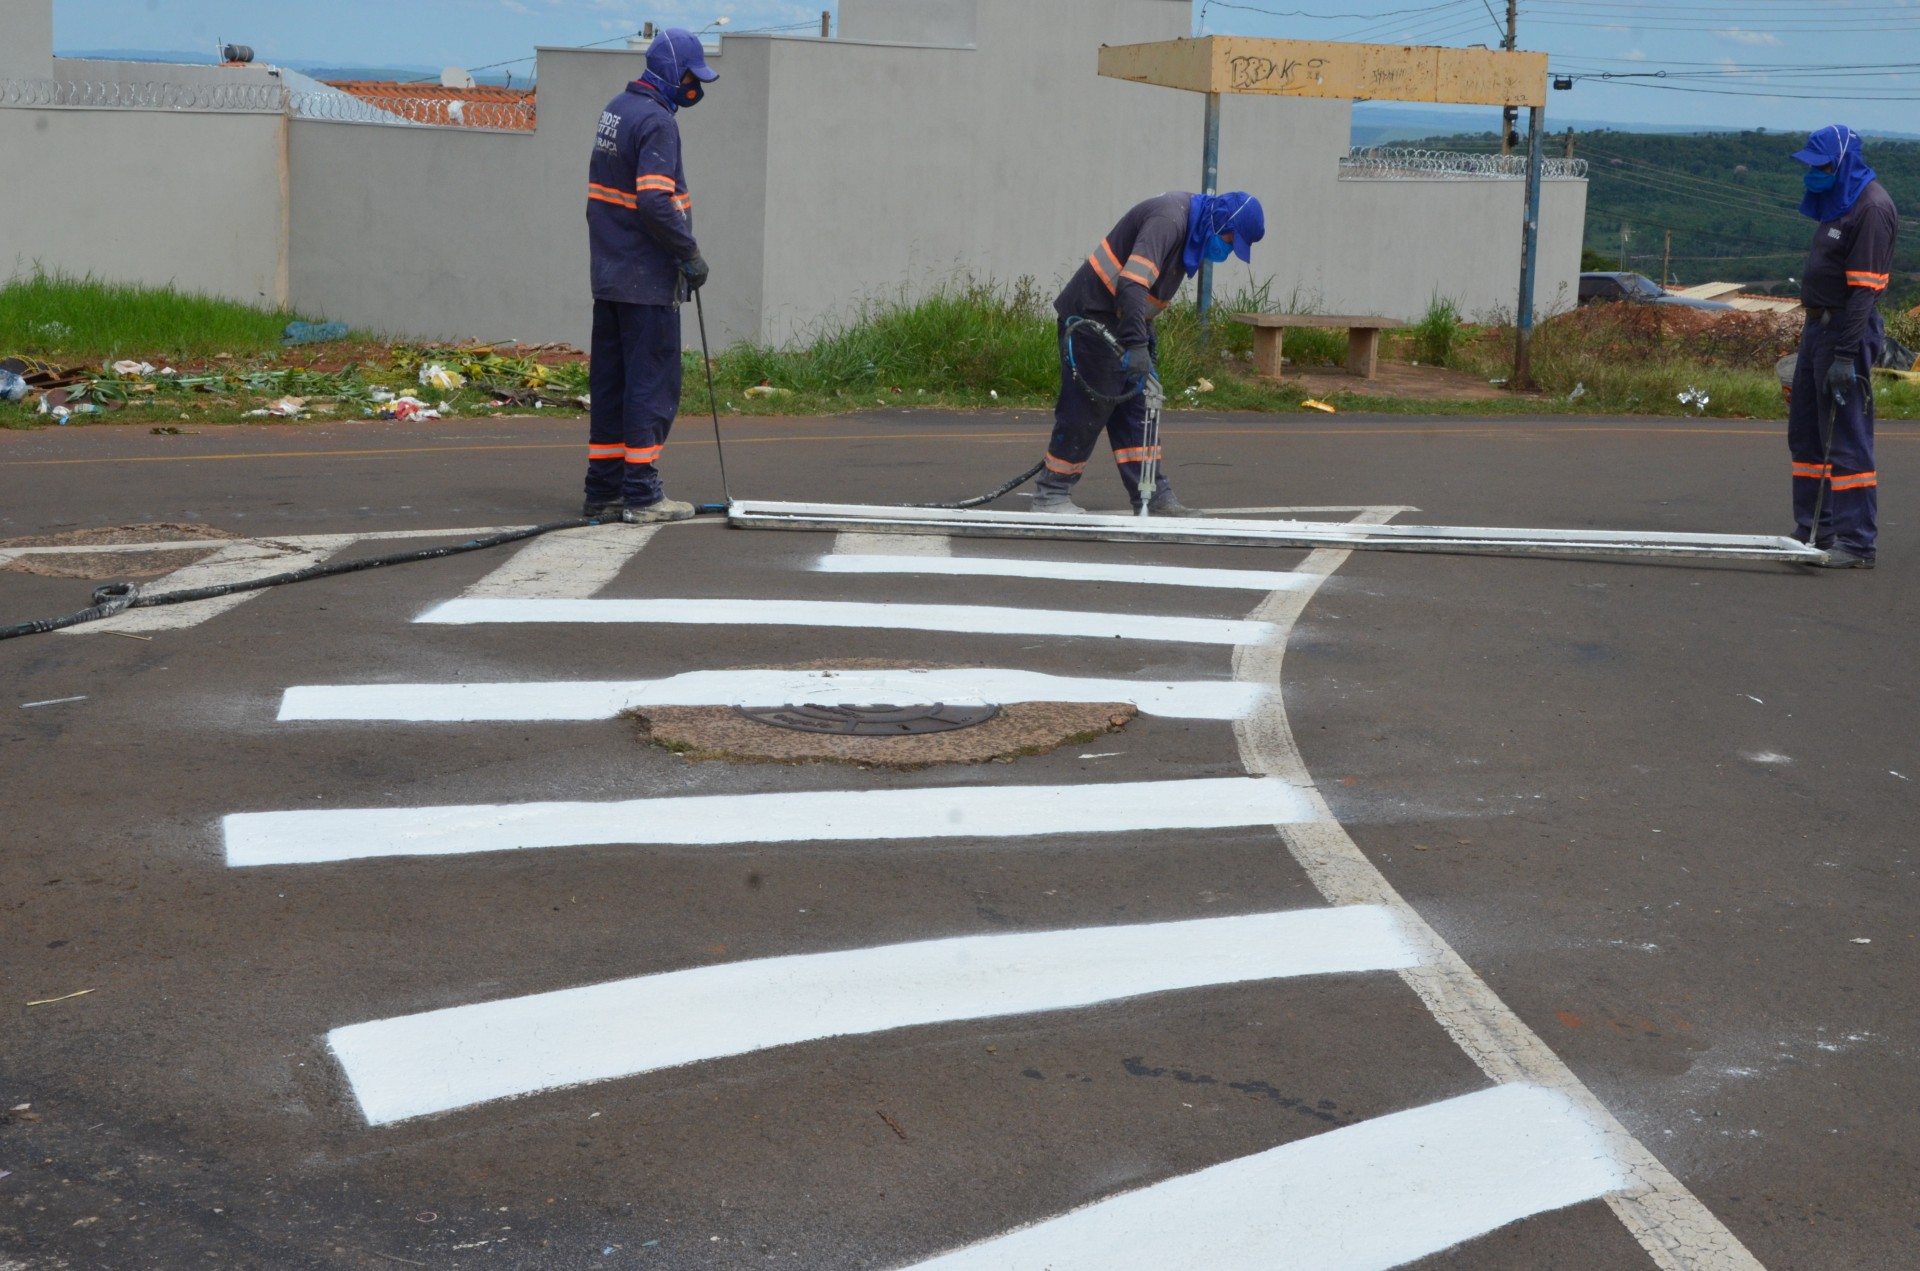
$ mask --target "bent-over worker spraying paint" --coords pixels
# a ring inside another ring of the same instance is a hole
[[[1214,195],[1171,192],[1144,201],[1128,211],[1077,270],[1054,303],[1060,320],[1061,382],[1053,432],[1032,505],[1035,512],[1079,513],[1070,496],[1104,427],[1130,501],[1138,510],[1142,466],[1149,460],[1155,471],[1147,511],[1159,516],[1196,514],[1180,504],[1159,464],[1159,439],[1147,436],[1147,418],[1163,395],[1156,372],[1157,340],[1152,322],[1202,260],[1224,261],[1230,253],[1248,261],[1251,244],[1264,237],[1264,212],[1258,200],[1243,192]],[[1110,330],[1125,353],[1117,356],[1103,341],[1074,336],[1075,319],[1089,319]]]
[[[691,231],[691,199],[685,178],[675,112],[698,103],[717,74],[707,66],[699,39],[687,30],[668,29],[655,38],[647,54],[648,69],[609,104],[601,116],[590,164],[587,211],[592,265],[591,423],[583,515],[643,523],[688,519],[695,514],[691,504],[666,498],[657,466],[680,402],[682,383],[680,303],[703,284],[709,271]]]

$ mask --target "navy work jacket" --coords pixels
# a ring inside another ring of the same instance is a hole
[[[587,211],[594,299],[666,306],[686,297],[680,263],[699,254],[691,229],[691,199],[684,177],[680,139],[675,117],[651,87],[636,81],[608,105],[600,118],[590,164]]]

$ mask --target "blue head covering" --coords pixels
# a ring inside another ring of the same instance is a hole
[[[1264,237],[1264,211],[1258,199],[1244,192],[1232,192],[1218,195],[1194,194],[1190,206],[1188,232],[1183,255],[1183,263],[1188,274],[1194,274],[1198,270],[1207,240],[1214,235],[1229,231],[1234,234],[1233,253],[1244,262],[1250,260],[1250,246]]]
[[[712,82],[718,75],[707,64],[702,43],[696,35],[684,29],[665,29],[655,37],[647,52],[648,68],[638,81],[653,88],[671,110],[678,111],[677,90],[686,72],[691,71],[701,82]]]
[[[1830,125],[1811,134],[1805,147],[1791,157],[1811,167],[1833,164],[1836,180],[1831,189],[1820,193],[1807,192],[1799,208],[1802,214],[1821,222],[1836,219],[1848,211],[1877,174],[1865,162],[1860,138],[1852,129],[1843,125]]]

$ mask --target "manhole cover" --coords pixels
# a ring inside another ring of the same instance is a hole
[[[846,704],[836,705],[792,704],[775,707],[736,708],[740,715],[760,723],[802,732],[848,736],[902,736],[945,732],[974,727],[994,719],[1001,709],[995,704],[949,704],[937,703],[906,706]]]

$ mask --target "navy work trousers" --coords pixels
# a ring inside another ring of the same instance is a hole
[[[1834,544],[1866,559],[1874,557],[1877,531],[1877,477],[1874,454],[1874,406],[1871,373],[1884,341],[1884,323],[1876,308],[1855,358],[1856,380],[1843,405],[1835,406],[1824,382],[1834,356],[1835,326],[1810,318],[1803,331],[1789,404],[1788,437],[1792,463],[1792,490],[1797,539],[1824,548]],[[1813,527],[1814,506],[1822,482],[1830,483],[1823,499],[1818,532]],[[1831,425],[1831,464],[1826,463],[1826,415]]]
[[[1068,360],[1064,319],[1060,320],[1061,386],[1055,409],[1055,426],[1049,442],[1044,469],[1036,484],[1040,491],[1065,494],[1078,482],[1103,429],[1106,433],[1131,504],[1138,509],[1140,467],[1149,454],[1145,436],[1145,397],[1136,395],[1116,405],[1097,402],[1076,383]],[[1081,376],[1104,396],[1119,396],[1128,380],[1119,357],[1102,341],[1083,333],[1074,340],[1073,354]],[[1172,492],[1163,465],[1156,472],[1156,491],[1164,496]],[[1152,457],[1161,459],[1157,437]]]
[[[683,378],[680,317],[678,306],[632,304],[596,299],[594,303],[590,373],[590,441],[585,490],[587,503],[646,507],[665,497],[657,465],[678,410]]]

